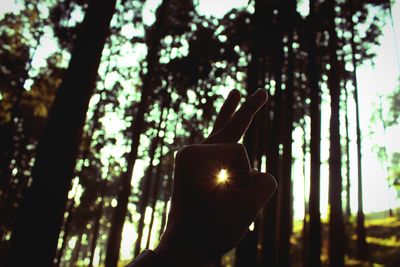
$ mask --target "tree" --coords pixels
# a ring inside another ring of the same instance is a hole
[[[326,5],[328,22],[327,23],[327,29],[329,36],[328,47],[330,67],[328,71],[328,85],[331,99],[330,102],[331,111],[330,124],[330,139],[329,162],[329,205],[330,209],[329,214],[329,262],[330,266],[340,267],[344,265],[344,229],[342,209],[342,201],[341,196],[342,188],[341,165],[341,154],[340,133],[339,129],[340,125],[339,117],[340,103],[340,74],[339,63],[337,58],[338,44],[338,40],[335,22],[335,7],[336,5],[334,0],[330,0]]]
[[[131,149],[127,157],[128,166],[126,171],[121,178],[120,190],[118,196],[118,203],[114,213],[112,222],[107,247],[106,260],[105,267],[113,267],[117,266],[121,241],[121,236],[123,227],[125,220],[129,198],[131,191],[131,179],[137,155],[141,133],[143,132],[145,124],[145,115],[148,106],[149,98],[152,94],[153,80],[154,78],[153,73],[160,56],[158,52],[160,47],[160,43],[162,36],[165,22],[167,18],[167,9],[169,5],[169,0],[163,0],[163,1],[157,11],[157,18],[155,23],[150,30],[148,38],[148,50],[146,58],[147,66],[147,72],[143,78],[140,102],[137,111],[134,122],[132,125],[130,130],[132,134]]]
[[[265,11],[265,4],[258,0],[254,0],[255,12],[251,17],[251,21],[249,26],[251,31],[250,43],[249,47],[251,59],[247,67],[246,91],[249,96],[253,94],[257,89],[265,87],[265,72],[262,70],[265,63],[265,37],[259,38],[264,35],[262,24],[263,26]],[[236,259],[235,266],[257,266],[258,257],[257,248],[259,241],[260,218],[254,222],[254,229],[247,232],[236,249]],[[250,165],[254,168],[260,169],[261,163],[259,159],[258,160],[257,150],[260,150],[262,140],[257,133],[262,132],[261,125],[261,121],[264,119],[261,114],[257,114],[247,131],[244,137],[244,142],[250,162]]]
[[[308,58],[308,81],[310,89],[310,97],[311,101],[310,105],[311,127],[310,153],[311,157],[310,174],[310,186],[309,209],[310,218],[309,227],[309,244],[307,260],[308,265],[317,267],[321,266],[321,261],[320,257],[321,253],[321,229],[320,206],[320,167],[321,163],[320,154],[321,130],[321,115],[320,106],[321,100],[319,84],[317,57],[317,46],[316,42],[317,34],[317,30],[316,26],[318,22],[317,17],[315,12],[316,8],[316,4],[313,0],[309,2],[310,12],[307,20],[307,24],[309,27],[309,35],[307,36]]]
[[[352,4],[353,3],[349,2],[350,18],[349,18],[351,33],[352,62],[353,68],[352,79],[354,90],[354,95],[356,110],[356,121],[357,143],[357,155],[358,167],[357,171],[358,175],[358,201],[357,222],[357,226],[356,230],[357,234],[357,256],[363,259],[368,258],[368,250],[366,240],[366,231],[364,222],[363,199],[362,167],[361,138],[360,124],[359,103],[358,93],[357,76],[357,62],[355,54],[356,54],[356,48],[354,40],[355,36],[353,17],[353,9]]]
[[[141,245],[143,236],[144,222],[144,218],[147,206],[150,200],[151,188],[152,183],[154,179],[153,180],[154,173],[153,171],[154,167],[153,162],[155,158],[156,152],[158,145],[162,144],[163,140],[160,136],[160,132],[163,128],[161,126],[163,122],[165,123],[164,113],[166,109],[165,108],[165,102],[161,108],[161,114],[158,123],[155,135],[152,141],[151,145],[149,149],[149,165],[146,171],[145,175],[142,180],[141,194],[140,199],[138,206],[138,210],[140,215],[141,215],[137,229],[138,237],[136,241],[134,252],[134,257],[138,256],[141,251]]]
[[[284,23],[284,30],[288,40],[286,44],[288,48],[287,57],[286,83],[284,93],[284,117],[286,118],[283,127],[283,138],[282,142],[283,146],[282,151],[282,169],[278,196],[279,200],[278,205],[279,210],[278,225],[278,241],[277,245],[278,257],[277,266],[288,267],[291,265],[290,260],[290,239],[292,232],[293,207],[292,206],[293,201],[292,190],[292,134],[294,126],[294,88],[295,84],[294,77],[296,71],[295,68],[295,64],[296,58],[294,52],[294,38],[296,33],[295,28],[296,23],[298,20],[296,9],[296,1],[286,1],[281,4],[285,7],[280,11],[284,13],[280,15],[285,18]]]
[[[12,236],[9,252],[7,256],[7,265],[14,266],[34,265],[41,266],[51,266],[56,252],[58,238],[71,181],[76,158],[89,101],[93,91],[95,83],[102,50],[109,31],[109,26],[116,2],[112,1],[89,1],[89,6],[73,51],[68,69],[59,88],[48,119],[47,125],[40,142],[38,150],[38,154],[33,171],[33,181],[32,185],[25,194],[24,201],[20,209]],[[20,256],[21,250],[26,252],[25,258]],[[70,108],[73,102],[74,107]]]

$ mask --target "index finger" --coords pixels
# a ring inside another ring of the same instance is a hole
[[[214,127],[210,135],[214,134],[216,132],[222,128],[228,122],[232,115],[235,111],[240,101],[241,96],[240,95],[239,91],[237,89],[233,89],[229,94],[222,107],[221,108],[220,112],[217,117],[214,124]]]
[[[254,94],[250,96],[224,127],[203,141],[203,143],[207,144],[216,143],[234,143],[238,142],[243,135],[245,133],[251,122],[253,117],[262,106],[266,103],[267,99],[267,92],[263,89],[258,89]]]

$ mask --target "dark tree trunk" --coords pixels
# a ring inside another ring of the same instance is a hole
[[[310,218],[309,225],[309,229],[307,265],[305,266],[321,267],[321,262],[320,258],[321,252],[321,230],[320,207],[320,167],[321,163],[320,154],[321,130],[321,112],[320,108],[321,98],[319,84],[317,57],[317,49],[316,41],[317,35],[315,11],[315,0],[310,0],[310,14],[307,20],[308,22],[309,33],[308,40],[308,76],[310,91],[310,97],[311,101],[310,106],[311,130],[310,151],[310,185],[309,208],[309,214]]]
[[[303,220],[302,239],[302,244],[303,248],[302,255],[302,266],[305,267],[307,266],[308,259],[307,261],[308,252],[309,248],[308,247],[309,241],[308,243],[309,231],[309,222],[308,224],[309,216],[309,212],[306,193],[307,189],[306,165],[307,149],[306,127],[306,123],[305,119],[306,113],[304,109],[302,126],[303,136],[303,145],[302,143],[303,157],[302,162],[303,172],[304,182],[303,180],[304,186],[303,188],[304,192],[304,216]]]
[[[251,46],[251,60],[249,63],[247,71],[247,83],[246,87],[248,96],[252,94],[259,88],[264,88],[265,84],[265,72],[262,72],[263,68],[261,66],[265,64],[265,57],[263,53],[265,38],[263,32],[263,22],[265,18],[263,16],[265,5],[259,0],[255,0],[255,12],[251,19],[251,29],[252,33]],[[258,260],[259,223],[259,219],[255,221],[253,231],[248,231],[236,249],[236,259],[235,266],[240,267],[253,267],[257,266]],[[244,143],[249,157],[250,163],[252,167],[259,168],[260,166],[258,149],[260,144],[259,132],[261,131],[261,122],[264,118],[261,117],[261,112],[255,116],[244,137]]]
[[[265,138],[269,143],[267,151],[267,171],[275,177],[278,181],[278,192],[280,185],[280,175],[279,171],[280,161],[280,155],[279,151],[281,127],[282,82],[282,67],[284,59],[283,48],[283,40],[281,22],[280,23],[281,18],[279,16],[276,23],[271,25],[271,35],[273,39],[271,50],[271,55],[273,66],[272,71],[275,83],[274,94],[269,100],[269,104],[273,111],[271,127]],[[262,244],[263,244],[261,260],[261,266],[266,267],[271,267],[276,266],[277,262],[276,234],[277,202],[277,194],[274,194],[265,207],[263,213],[263,229]],[[272,14],[274,7],[270,2],[267,10],[267,14]],[[280,13],[281,9],[278,3],[278,14]]]
[[[360,125],[359,104],[358,92],[357,77],[357,61],[355,56],[356,52],[356,47],[354,39],[355,35],[353,17],[353,7],[351,1],[349,2],[350,10],[350,16],[349,20],[351,32],[351,40],[350,40],[352,51],[352,64],[353,66],[352,81],[354,88],[354,95],[356,111],[356,122],[357,144],[357,155],[358,167],[357,171],[358,175],[358,201],[357,222],[357,226],[356,230],[357,234],[357,245],[356,249],[358,258],[365,259],[369,258],[368,248],[366,240],[366,232],[364,218],[363,203],[363,199],[362,166],[362,157],[361,150],[362,152],[361,139]]]
[[[350,166],[350,141],[349,130],[348,109],[348,93],[346,88],[344,88],[345,96],[345,104],[344,102],[345,107],[344,112],[345,110],[345,122],[346,142],[345,146],[346,152],[346,210],[345,208],[346,216],[346,222],[350,224],[351,211],[350,194],[351,186],[350,188],[351,183]]]
[[[140,215],[137,232],[139,237],[137,238],[134,250],[134,255],[135,257],[139,255],[141,249],[141,245],[143,236],[144,224],[144,220],[146,209],[149,203],[149,199],[151,191],[151,186],[153,182],[153,175],[154,177],[153,170],[154,166],[152,164],[153,160],[154,160],[157,148],[160,143],[160,132],[162,129],[161,125],[164,119],[165,103],[160,110],[162,110],[157,129],[156,134],[153,139],[149,150],[149,154],[150,162],[145,175],[143,178],[143,186],[141,194],[140,201],[138,205],[138,212]]]
[[[33,181],[32,185],[27,191],[19,212],[13,233],[7,260],[8,266],[51,266],[56,252],[58,239],[67,200],[67,196],[74,170],[75,163],[90,98],[94,89],[103,48],[109,32],[109,26],[115,7],[115,0],[105,1],[95,1],[91,0],[74,49],[73,50],[69,67],[57,94],[48,118],[47,126],[38,147],[38,153],[35,166],[32,173]],[[21,257],[21,251],[24,251],[24,257]]]
[[[97,207],[95,219],[94,220],[95,224],[93,228],[93,231],[92,238],[90,246],[90,258],[89,262],[88,267],[92,267],[94,258],[95,250],[97,245],[97,241],[99,234],[100,226],[100,222],[103,210],[104,197],[107,183],[108,182],[105,178],[102,182],[100,194],[100,198],[101,198],[100,202]]]
[[[161,186],[162,180],[161,182],[162,169],[163,153],[164,143],[164,139],[162,136],[160,143],[160,152],[159,163],[156,169],[155,177],[153,185],[152,196],[150,199],[151,201],[150,205],[152,209],[151,219],[149,225],[149,232],[146,243],[146,249],[148,249],[150,244],[152,230],[155,218],[155,211],[157,200],[159,196],[159,190],[162,185]],[[165,117],[164,120],[166,123],[168,116],[169,112],[167,112]],[[162,131],[165,131],[167,124],[166,124]]]
[[[167,207],[170,197],[172,189],[173,180],[172,176],[173,170],[173,164],[171,164],[168,169],[168,172],[167,172],[169,175],[167,179],[168,180],[163,182],[165,182],[163,198],[164,203],[165,203],[163,211],[161,218],[161,222],[160,233],[159,235],[161,239],[161,237],[166,225],[167,219]],[[171,158],[174,156],[170,155]]]
[[[70,199],[67,204],[67,210],[68,214],[63,226],[63,234],[62,243],[60,248],[57,253],[56,262],[56,266],[60,266],[61,261],[63,254],[64,256],[64,251],[67,244],[68,237],[69,235],[72,218],[72,214],[74,211],[74,203],[73,199]]]
[[[82,233],[78,238],[75,244],[75,247],[72,254],[70,264],[71,262],[71,266],[76,266],[78,261],[80,257],[82,245]]]
[[[72,219],[72,215],[75,209],[75,202],[74,200],[77,193],[77,187],[73,193],[73,197],[67,201],[66,210],[67,216],[63,222],[62,226],[63,236],[61,246],[58,250],[56,254],[55,263],[56,266],[59,266],[62,257],[64,253],[64,251],[70,230],[71,223]],[[95,108],[92,118],[90,119],[93,123],[90,128],[86,133],[82,143],[87,144],[83,150],[81,157],[83,160],[88,159],[88,157],[91,152],[91,142],[94,131],[98,129],[101,125],[100,120],[101,109],[105,106],[101,99]],[[81,169],[79,173],[75,176],[82,177],[83,169]],[[105,72],[107,73],[109,69]],[[86,142],[84,141],[86,138]]]
[[[287,71],[286,75],[287,79],[286,86],[284,93],[284,110],[285,118],[283,128],[283,148],[280,183],[278,194],[278,206],[279,214],[277,226],[277,235],[278,233],[277,245],[278,257],[277,266],[282,267],[289,267],[291,263],[290,258],[290,239],[292,232],[292,202],[293,202],[291,177],[292,171],[292,143],[293,121],[294,87],[294,66],[295,58],[293,48],[294,22],[296,9],[296,1],[286,1],[285,5],[285,10],[283,16],[285,19],[285,30],[287,33],[288,41],[287,45],[288,49],[287,60]]]
[[[144,76],[140,102],[134,121],[130,129],[132,137],[131,149],[127,157],[128,167],[127,165],[127,170],[122,176],[120,190],[118,196],[118,203],[113,215],[109,237],[107,245],[107,249],[105,265],[107,267],[116,267],[119,259],[119,254],[121,242],[123,226],[126,218],[128,202],[131,191],[131,179],[138,151],[140,136],[144,128],[145,119],[144,119],[148,106],[149,98],[152,93],[152,87],[153,71],[155,67],[159,62],[159,50],[162,33],[163,25],[166,19],[167,13],[167,8],[169,0],[163,0],[163,1],[157,11],[158,17],[152,29],[152,33],[149,37],[148,52],[146,58],[148,72]]]
[[[328,71],[328,84],[331,100],[330,137],[329,170],[329,204],[330,208],[329,217],[329,265],[333,267],[344,267],[344,230],[342,206],[342,199],[341,195],[342,191],[341,162],[340,126],[340,74],[339,63],[337,58],[338,44],[338,39],[336,31],[335,22],[336,13],[335,12],[335,0],[328,1],[329,15],[328,29],[329,37],[329,44],[328,44],[330,68]]]

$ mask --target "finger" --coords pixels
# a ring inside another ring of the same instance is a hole
[[[241,96],[238,90],[234,89],[229,94],[227,98],[222,106],[214,124],[214,127],[211,133],[211,135],[213,134],[222,128],[229,120],[232,116],[232,115],[235,111],[240,101]]]
[[[249,184],[244,188],[244,192],[246,196],[246,198],[255,209],[257,213],[260,211],[273,195],[276,191],[277,185],[276,179],[271,175],[266,173],[261,173],[257,171],[252,170],[249,179]]]
[[[250,96],[235,114],[231,118],[227,124],[221,129],[217,132],[206,139],[205,139],[203,143],[232,143],[238,142],[243,135],[245,133],[251,122],[253,117],[262,106],[266,103],[267,99],[267,92],[263,89],[258,89],[254,94]]]

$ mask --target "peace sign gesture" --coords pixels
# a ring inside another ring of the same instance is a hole
[[[245,101],[236,112],[241,96],[237,90],[231,91],[220,111],[211,134],[201,144],[185,146],[177,153],[174,176],[174,187],[172,196],[170,213],[166,230],[156,251],[159,254],[176,267],[185,266],[207,266],[207,264],[231,249],[238,243],[249,226],[272,195],[276,188],[276,180],[268,174],[251,170],[247,153],[244,146],[237,143],[247,130],[255,114],[267,102],[267,95],[265,90],[259,89]]]

